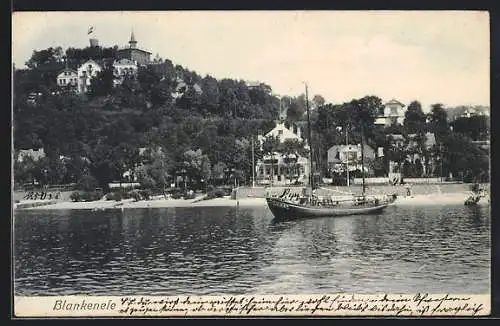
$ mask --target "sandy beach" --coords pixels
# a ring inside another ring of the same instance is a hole
[[[218,198],[210,200],[204,200],[164,199],[160,199],[145,201],[135,201],[132,199],[123,200],[119,202],[102,200],[90,202],[60,202],[53,204],[46,203],[46,205],[34,207],[18,208],[18,209],[41,210],[65,210],[80,209],[95,210],[118,209],[151,208],[186,207],[251,207],[266,206],[265,198],[256,197],[248,197],[235,200],[228,198]],[[400,196],[392,205],[402,206],[415,205],[438,205],[463,204],[468,195],[467,193],[448,193],[446,194],[436,194],[405,196]],[[479,205],[489,205],[489,197],[480,199]],[[22,200],[21,204],[28,202]]]

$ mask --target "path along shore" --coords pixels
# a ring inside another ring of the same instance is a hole
[[[150,208],[193,207],[267,207],[266,202],[264,198],[258,197],[247,197],[237,199],[223,198],[219,198],[208,200],[203,200],[163,199],[136,201],[132,199],[123,200],[119,202],[102,200],[90,202],[72,202],[44,203],[40,200],[40,206],[34,205],[25,205],[27,201],[23,201],[13,206],[18,209],[35,210],[70,210],[77,209],[96,210],[119,209]],[[469,194],[466,192],[459,193],[431,194],[423,195],[399,196],[392,205],[405,206],[445,205],[456,204],[463,204]],[[489,196],[479,200],[479,205],[489,205]]]

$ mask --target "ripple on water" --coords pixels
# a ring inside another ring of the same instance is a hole
[[[268,210],[246,209],[237,212],[225,208],[176,210],[131,210],[125,216],[118,212],[49,212],[37,213],[27,211],[16,213],[14,248],[15,287],[16,294],[44,295],[55,294],[188,294],[332,292],[388,292],[429,291],[482,293],[490,290],[490,219],[488,210],[467,210],[462,205],[445,207],[394,207],[375,218],[371,216],[348,217],[336,219],[314,219],[272,225]]]

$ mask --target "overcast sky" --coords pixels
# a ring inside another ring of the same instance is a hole
[[[270,85],[275,93],[294,96],[304,92],[303,80],[308,82],[310,95],[322,94],[328,102],[339,103],[367,95],[376,95],[387,101],[394,98],[406,104],[413,100],[420,100],[426,111],[430,104],[439,102],[449,106],[464,104],[489,105],[490,90],[489,77],[489,18],[486,12],[470,12],[336,11],[239,11],[179,12],[81,12],[14,13],[13,18],[13,61],[17,67],[22,67],[33,51],[55,46],[70,47],[84,47],[89,44],[87,32],[90,26],[94,27],[93,37],[98,38],[101,46],[124,45],[128,42],[132,28],[140,47],[204,76],[208,74],[218,78],[232,78],[264,82]]]

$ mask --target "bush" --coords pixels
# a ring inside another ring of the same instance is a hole
[[[171,198],[174,199],[181,199],[182,197],[182,193],[178,192],[174,192],[171,194]]]
[[[70,198],[73,202],[77,202],[81,200],[81,196],[79,192],[78,191],[74,191],[76,192],[71,193]]]
[[[187,193],[186,193],[183,195],[184,199],[194,199],[196,196],[194,192],[190,194],[188,191]]]
[[[98,188],[98,182],[96,178],[94,176],[90,175],[83,175],[76,186],[80,189],[86,191],[93,191],[97,186]]]
[[[100,193],[101,192],[96,191],[75,191],[70,195],[70,199],[74,202],[76,202],[87,201],[85,202],[98,200],[102,197]]]
[[[120,192],[111,192],[106,195],[106,200],[122,201],[122,193]]]
[[[216,188],[208,192],[204,199],[205,200],[207,200],[217,198],[221,198],[225,196],[226,195],[226,191],[225,190],[220,188]]]
[[[139,193],[142,199],[146,200],[150,200],[151,199],[152,191],[148,189],[143,189],[145,190],[139,190]]]
[[[141,200],[142,198],[142,197],[138,190],[133,190],[128,193],[129,194],[131,198],[133,198],[136,202]]]

